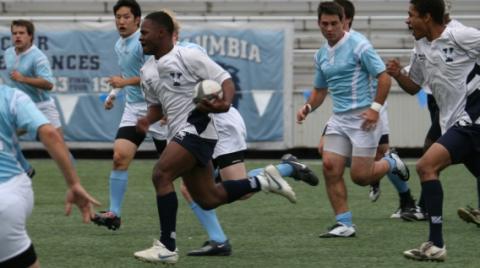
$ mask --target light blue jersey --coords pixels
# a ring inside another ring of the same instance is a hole
[[[115,47],[115,51],[117,55],[122,77],[127,79],[134,77],[139,77],[141,68],[145,62],[145,58],[143,52],[143,50],[139,41],[140,33],[141,32],[137,31],[126,38],[121,38],[116,42]],[[141,85],[128,85],[123,88],[126,94],[126,102],[131,103],[145,102],[140,86]]]
[[[36,88],[25,83],[21,83],[11,79],[10,77],[10,73],[15,70],[21,73],[22,75],[30,77],[36,77],[44,79],[54,84],[54,80],[50,64],[46,55],[33,44],[28,50],[17,55],[15,51],[15,47],[9,47],[5,52],[4,56],[8,74],[6,76],[5,83],[12,87],[20,89],[26,93],[35,103],[46,101],[50,99],[48,91]]]
[[[314,57],[315,63],[315,68],[314,87],[318,89],[328,88],[333,100],[333,113],[341,113],[370,106],[376,94],[376,89],[373,85],[375,78],[386,69],[384,64],[380,56],[375,51],[369,41],[362,35],[357,33],[351,34],[346,32],[343,38],[331,48],[327,43],[318,50]]]
[[[31,133],[36,133],[37,129],[42,125],[49,123],[49,122],[27,95],[20,91],[4,85],[0,85],[0,184],[24,172],[24,169],[17,159],[17,155],[19,147],[17,143],[16,132],[17,129],[24,129]]]

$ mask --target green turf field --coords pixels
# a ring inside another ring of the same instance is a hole
[[[295,206],[280,196],[260,193],[249,200],[237,202],[217,209],[217,214],[233,246],[233,255],[229,257],[186,257],[186,252],[201,245],[207,237],[190,209],[179,193],[179,210],[177,222],[177,245],[181,254],[177,267],[263,267],[408,267],[478,267],[478,251],[480,228],[463,222],[456,216],[456,209],[467,204],[476,204],[477,197],[474,178],[461,166],[454,166],[443,172],[444,204],[444,224],[445,238],[448,251],[448,260],[443,264],[421,263],[404,259],[402,251],[417,246],[427,239],[427,222],[410,223],[388,218],[398,205],[398,197],[387,178],[382,181],[382,195],[376,203],[371,203],[368,198],[368,188],[353,185],[347,175],[350,206],[357,229],[357,237],[344,239],[321,239],[317,236],[335,221],[322,182],[315,188],[300,182],[290,181],[297,194],[298,202]],[[31,160],[38,173],[34,179],[35,207],[28,228],[43,267],[152,267],[153,265],[140,262],[133,257],[133,252],[150,247],[154,239],[158,238],[159,228],[153,188],[150,179],[151,170],[154,162],[149,160],[137,160],[131,165],[128,189],[122,214],[123,223],[121,229],[115,232],[90,224],[82,224],[77,211],[70,217],[63,217],[63,202],[65,183],[51,160]],[[102,160],[77,160],[77,167],[85,187],[103,203],[102,208],[108,207],[108,176],[112,161]],[[413,175],[410,182],[415,198],[419,192],[419,181],[412,165]],[[268,161],[247,161],[249,169],[265,165]],[[321,174],[321,163],[308,161],[317,174]]]

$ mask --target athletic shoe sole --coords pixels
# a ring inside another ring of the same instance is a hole
[[[477,227],[480,227],[480,221],[476,219],[474,215],[473,215],[467,210],[463,208],[459,208],[457,211],[458,216],[463,220],[468,223],[473,223],[477,225]]]

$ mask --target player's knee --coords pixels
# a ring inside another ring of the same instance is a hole
[[[131,158],[124,153],[123,153],[115,151],[113,157],[113,165],[115,170],[120,169],[127,169],[128,167],[129,161],[127,161]]]
[[[201,199],[195,200],[195,201],[202,209],[207,210],[215,209],[218,205],[219,204],[212,199],[210,198],[203,198]]]
[[[152,174],[152,180],[154,184],[158,187],[161,187],[168,184],[171,184],[171,179],[167,171],[165,170],[157,163],[154,167]]]
[[[323,167],[324,173],[327,172],[329,172],[333,170],[333,165],[330,159],[326,158],[323,158]]]
[[[352,181],[356,184],[360,186],[365,186],[369,185],[369,176],[366,175],[368,174],[361,173],[359,174],[351,174]]]
[[[434,176],[435,172],[434,168],[425,161],[424,162],[421,158],[416,164],[416,170],[421,180],[422,179],[426,179],[432,176]]]

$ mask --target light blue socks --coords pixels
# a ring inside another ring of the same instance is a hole
[[[128,178],[128,171],[118,170],[112,170],[110,176],[109,183],[110,181],[110,211],[114,213],[119,218],[121,214],[121,209],[123,201],[127,186]]]
[[[282,164],[275,165],[278,170],[281,176],[286,177],[290,177],[293,173],[293,168],[291,165],[282,163]],[[264,168],[257,168],[259,169],[254,169],[248,172],[248,176],[251,177],[256,176],[263,172]]]
[[[383,159],[387,160],[387,161],[389,164],[389,171],[387,174],[387,176],[396,189],[398,193],[403,193],[409,190],[409,187],[406,181],[404,181],[394,174],[392,172],[396,164],[395,160],[390,157],[384,157]]]
[[[206,210],[202,209],[199,205],[194,202],[191,202],[190,206],[197,218],[200,222],[203,227],[206,231],[208,235],[210,240],[220,243],[224,243],[227,239],[226,235],[225,235],[216,215],[215,209],[210,210]]]
[[[349,211],[342,213],[335,216],[337,222],[343,223],[344,224],[349,227],[353,226],[352,217],[352,213]]]

